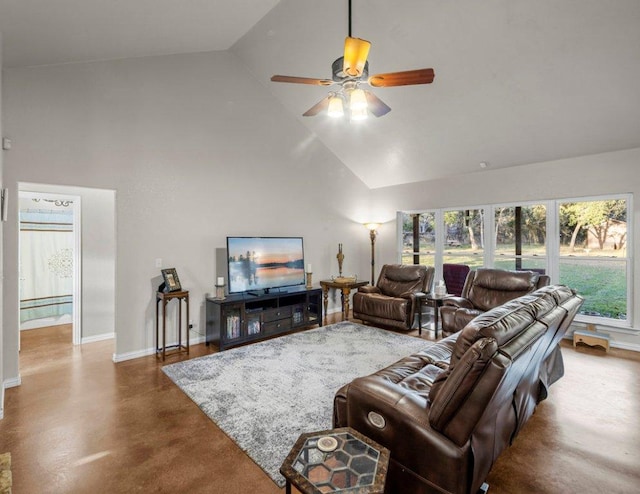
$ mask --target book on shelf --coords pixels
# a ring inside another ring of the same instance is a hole
[[[240,329],[240,315],[231,315],[227,317],[227,323],[226,336],[228,339],[237,338],[241,336]]]
[[[256,318],[249,320],[248,323],[247,331],[249,335],[258,334],[261,332],[261,327],[260,320],[259,318]]]

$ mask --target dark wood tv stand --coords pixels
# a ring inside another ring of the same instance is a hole
[[[206,298],[206,345],[214,343],[222,350],[245,343],[261,340],[280,334],[315,325],[322,326],[322,292],[320,288],[291,287],[283,290],[272,289],[269,293],[258,295],[240,294],[228,296],[224,299]]]

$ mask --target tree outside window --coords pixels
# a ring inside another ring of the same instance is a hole
[[[443,262],[451,264],[465,264],[474,269],[484,266],[485,233],[484,235],[484,209],[460,209],[444,211],[443,219],[444,223],[444,253]]]
[[[559,208],[560,252],[559,270],[560,282],[573,288],[586,298],[580,313],[589,316],[627,320],[627,268],[629,261],[627,254],[627,201],[623,199],[561,202]]]

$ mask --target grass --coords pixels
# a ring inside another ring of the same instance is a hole
[[[607,258],[607,262],[591,260],[580,251],[581,258],[569,259],[563,258],[560,262],[560,280],[551,280],[571,287],[584,297],[585,301],[580,312],[584,314],[626,320],[627,308],[627,288],[626,261],[610,259],[619,253],[612,251],[610,258],[607,252],[600,251],[596,253],[599,258]],[[483,266],[483,255],[464,248],[456,248],[455,252],[460,255],[446,255],[449,249],[445,252],[444,263],[466,264],[475,269]],[[493,267],[501,269],[515,269],[514,259],[497,257]],[[545,260],[524,259],[522,268],[545,268]],[[421,263],[427,265],[433,265],[434,261],[433,255],[420,255]],[[402,262],[408,264],[413,262],[412,252],[405,252],[402,256]],[[563,256],[570,253],[562,251]],[[588,255],[593,258],[596,256]]]

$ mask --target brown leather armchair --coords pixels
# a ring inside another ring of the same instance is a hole
[[[482,313],[499,306],[509,301],[534,291],[550,283],[550,277],[533,271],[513,271],[497,269],[479,268],[468,273],[461,296],[449,296],[444,299],[440,312],[442,324],[442,332],[444,336],[458,332],[468,324],[474,318]]]
[[[353,317],[371,323],[406,330],[411,330],[418,305],[415,300],[416,293],[431,291],[435,269],[421,265],[409,265],[387,264],[382,267],[376,286],[368,286],[360,287],[353,297]]]

